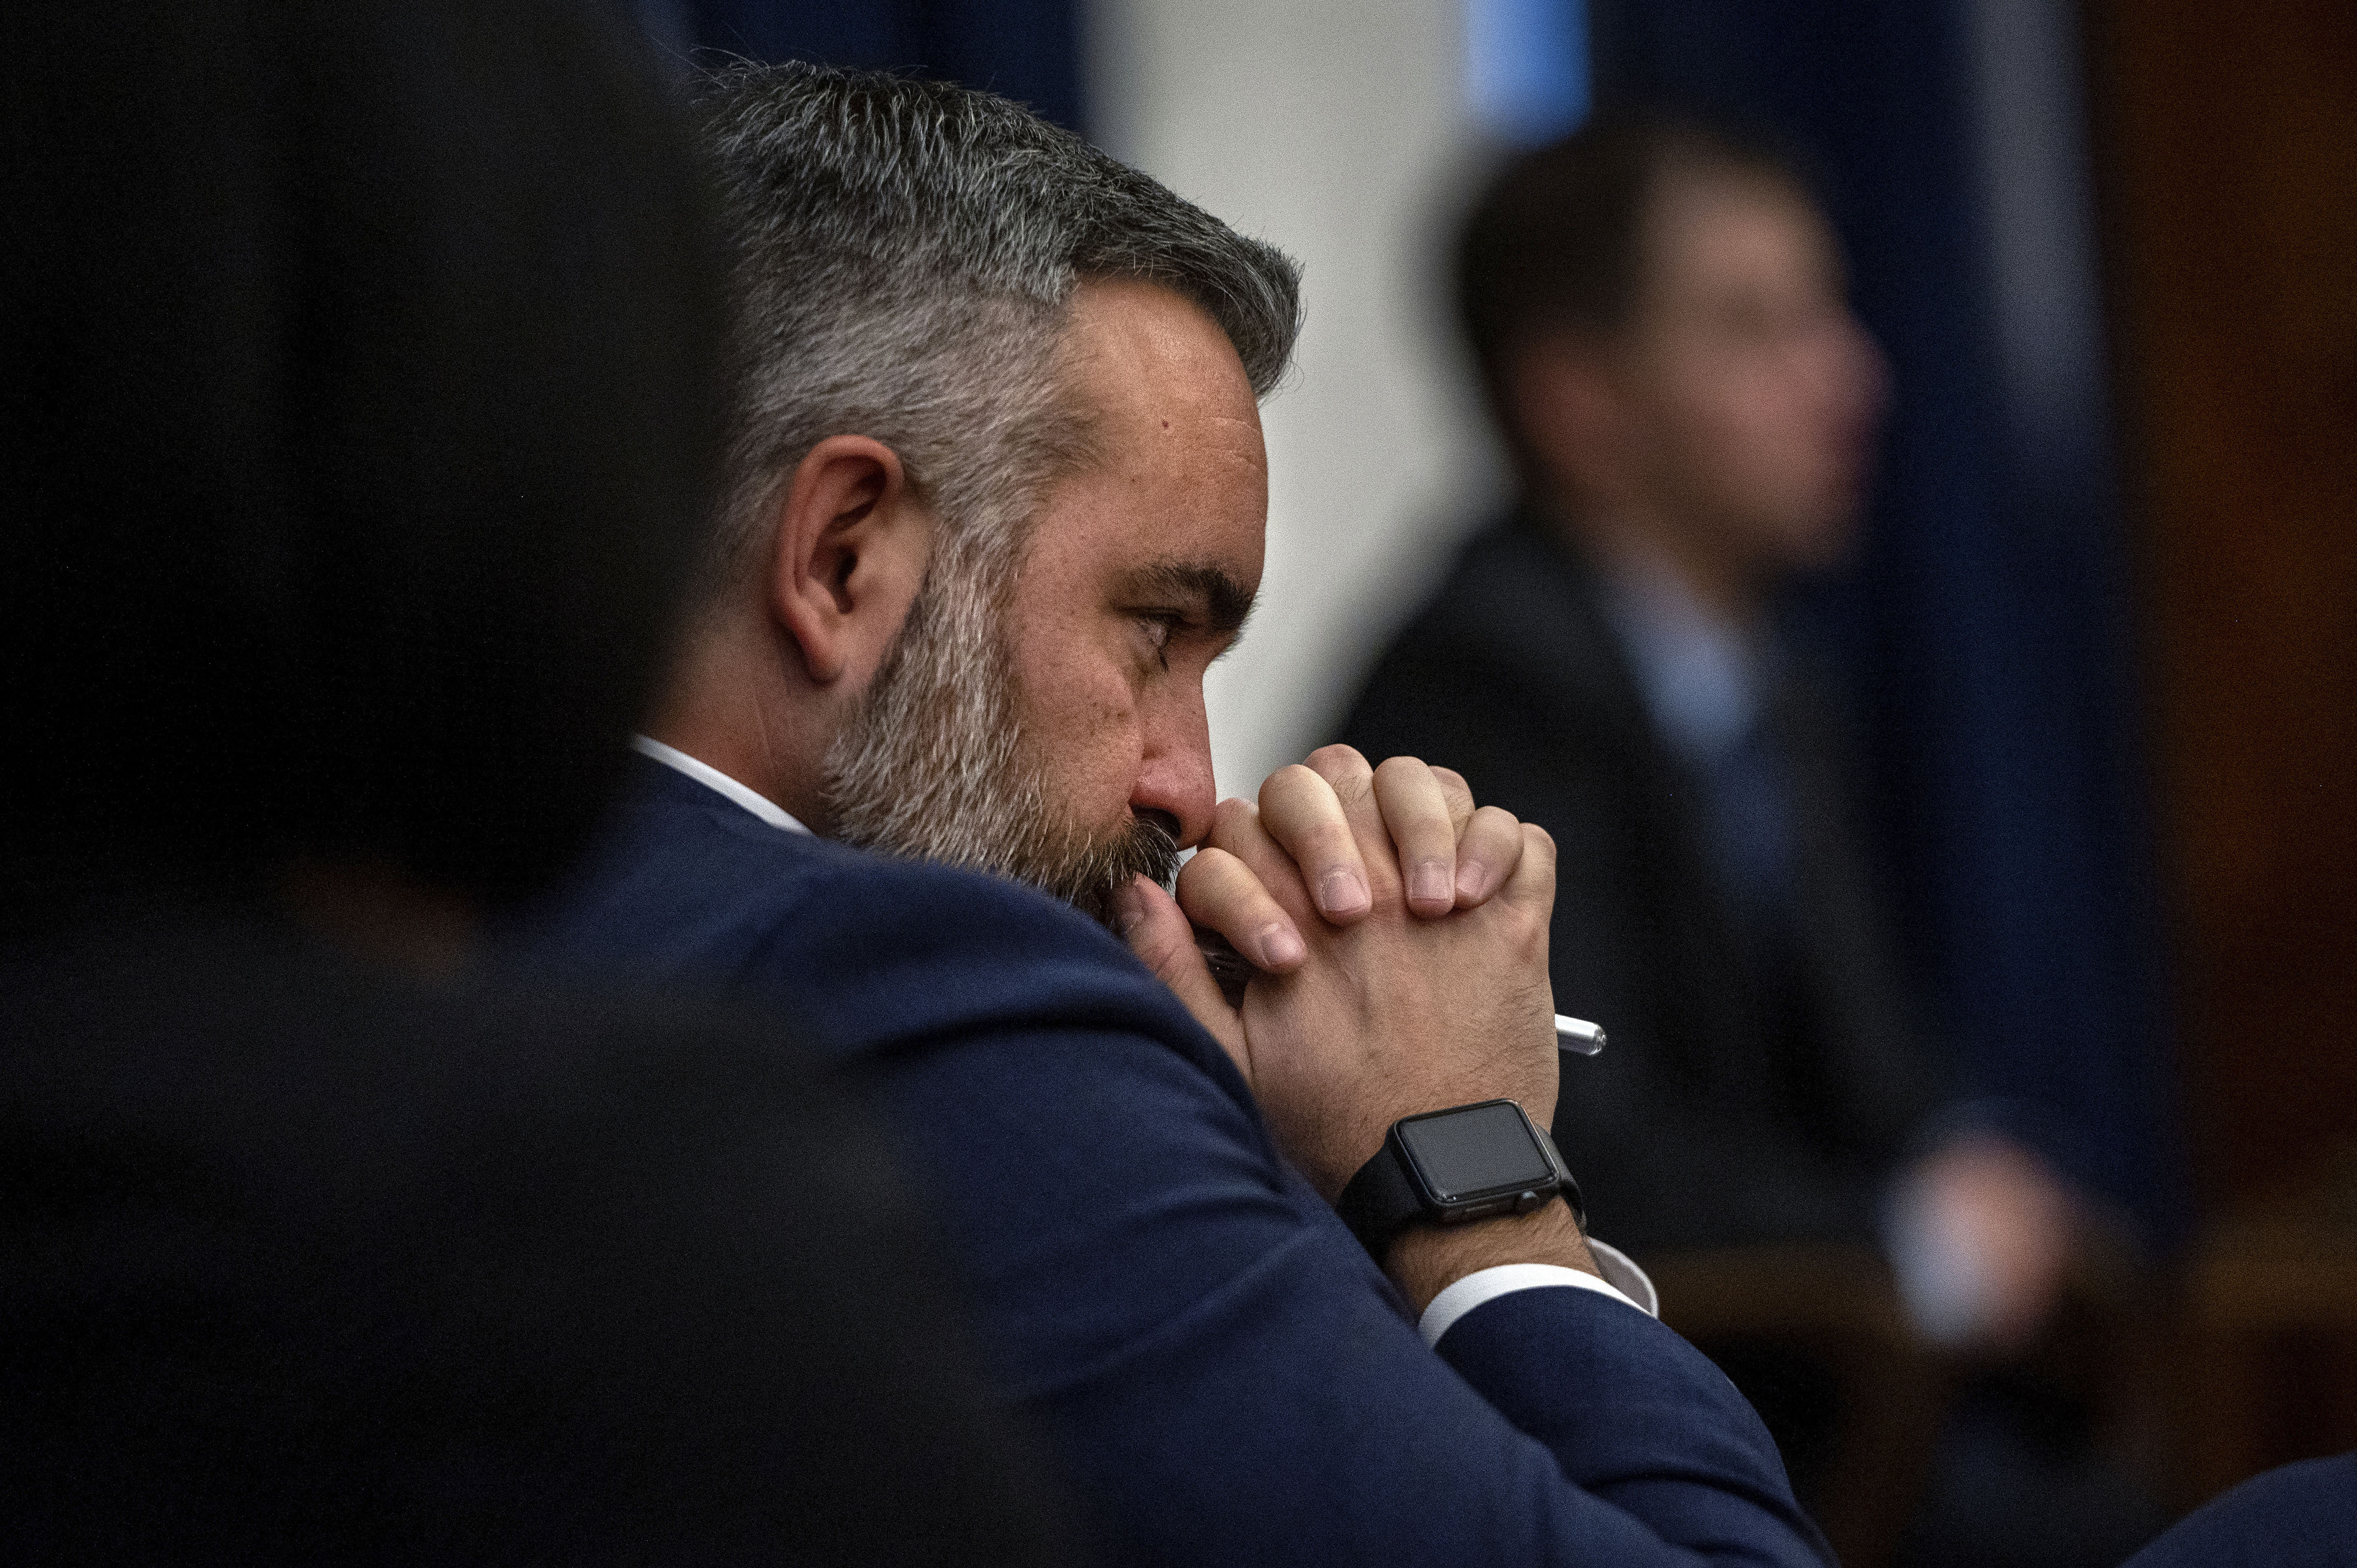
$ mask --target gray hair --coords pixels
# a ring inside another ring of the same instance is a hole
[[[831,434],[864,434],[892,446],[936,523],[927,577],[885,662],[829,746],[821,768],[832,832],[845,842],[1017,876],[1104,917],[1108,894],[1137,872],[1168,879],[1175,849],[1152,823],[1090,824],[1075,820],[1046,759],[1027,745],[1001,625],[1005,597],[1048,487],[1091,456],[1090,421],[1067,392],[1059,359],[1070,297],[1082,280],[1139,279],[1167,286],[1204,308],[1233,344],[1256,396],[1281,378],[1299,331],[1298,270],[1287,260],[1017,104],[945,83],[793,64],[716,74],[697,93],[707,145],[734,220],[737,383],[726,497],[706,578],[716,595],[764,561],[780,486],[811,448]]]
[[[760,559],[779,486],[814,444],[834,434],[866,434],[892,447],[938,521],[934,572],[969,573],[985,599],[997,596],[1048,485],[1087,457],[1087,426],[1063,397],[1056,358],[1068,300],[1082,279],[1146,279],[1170,288],[1205,308],[1232,342],[1256,395],[1265,395],[1282,376],[1299,330],[1298,268],[1275,248],[1243,237],[1165,188],[1011,102],[947,83],[791,63],[723,70],[700,84],[696,101],[736,234],[737,392],[724,505],[712,564],[716,584],[733,581]]]

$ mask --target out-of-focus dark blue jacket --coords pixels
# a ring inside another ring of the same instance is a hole
[[[2281,1466],[2241,1484],[2184,1519],[2131,1558],[2125,1568],[2349,1568],[2357,1563],[2357,1452]]]

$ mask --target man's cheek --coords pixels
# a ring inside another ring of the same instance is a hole
[[[1137,704],[1127,682],[1117,676],[1108,679],[1101,672],[1093,681],[1071,682],[1052,693],[1054,700],[1032,704],[1032,726],[1045,769],[1077,816],[1095,824],[1124,817],[1142,758]]]
[[[1126,810],[1126,803],[1140,773],[1144,752],[1136,706],[1126,703],[1101,707],[1086,740],[1084,767],[1093,796],[1111,803],[1110,811],[1115,814]]]

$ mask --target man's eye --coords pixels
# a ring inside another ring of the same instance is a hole
[[[1173,615],[1146,615],[1137,618],[1149,656],[1167,666],[1168,648],[1179,623],[1179,618]]]

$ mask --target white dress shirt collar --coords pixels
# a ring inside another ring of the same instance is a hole
[[[809,833],[810,830],[779,805],[716,768],[675,748],[644,736],[635,736],[630,743],[635,750],[718,793],[770,825],[793,832]]]

